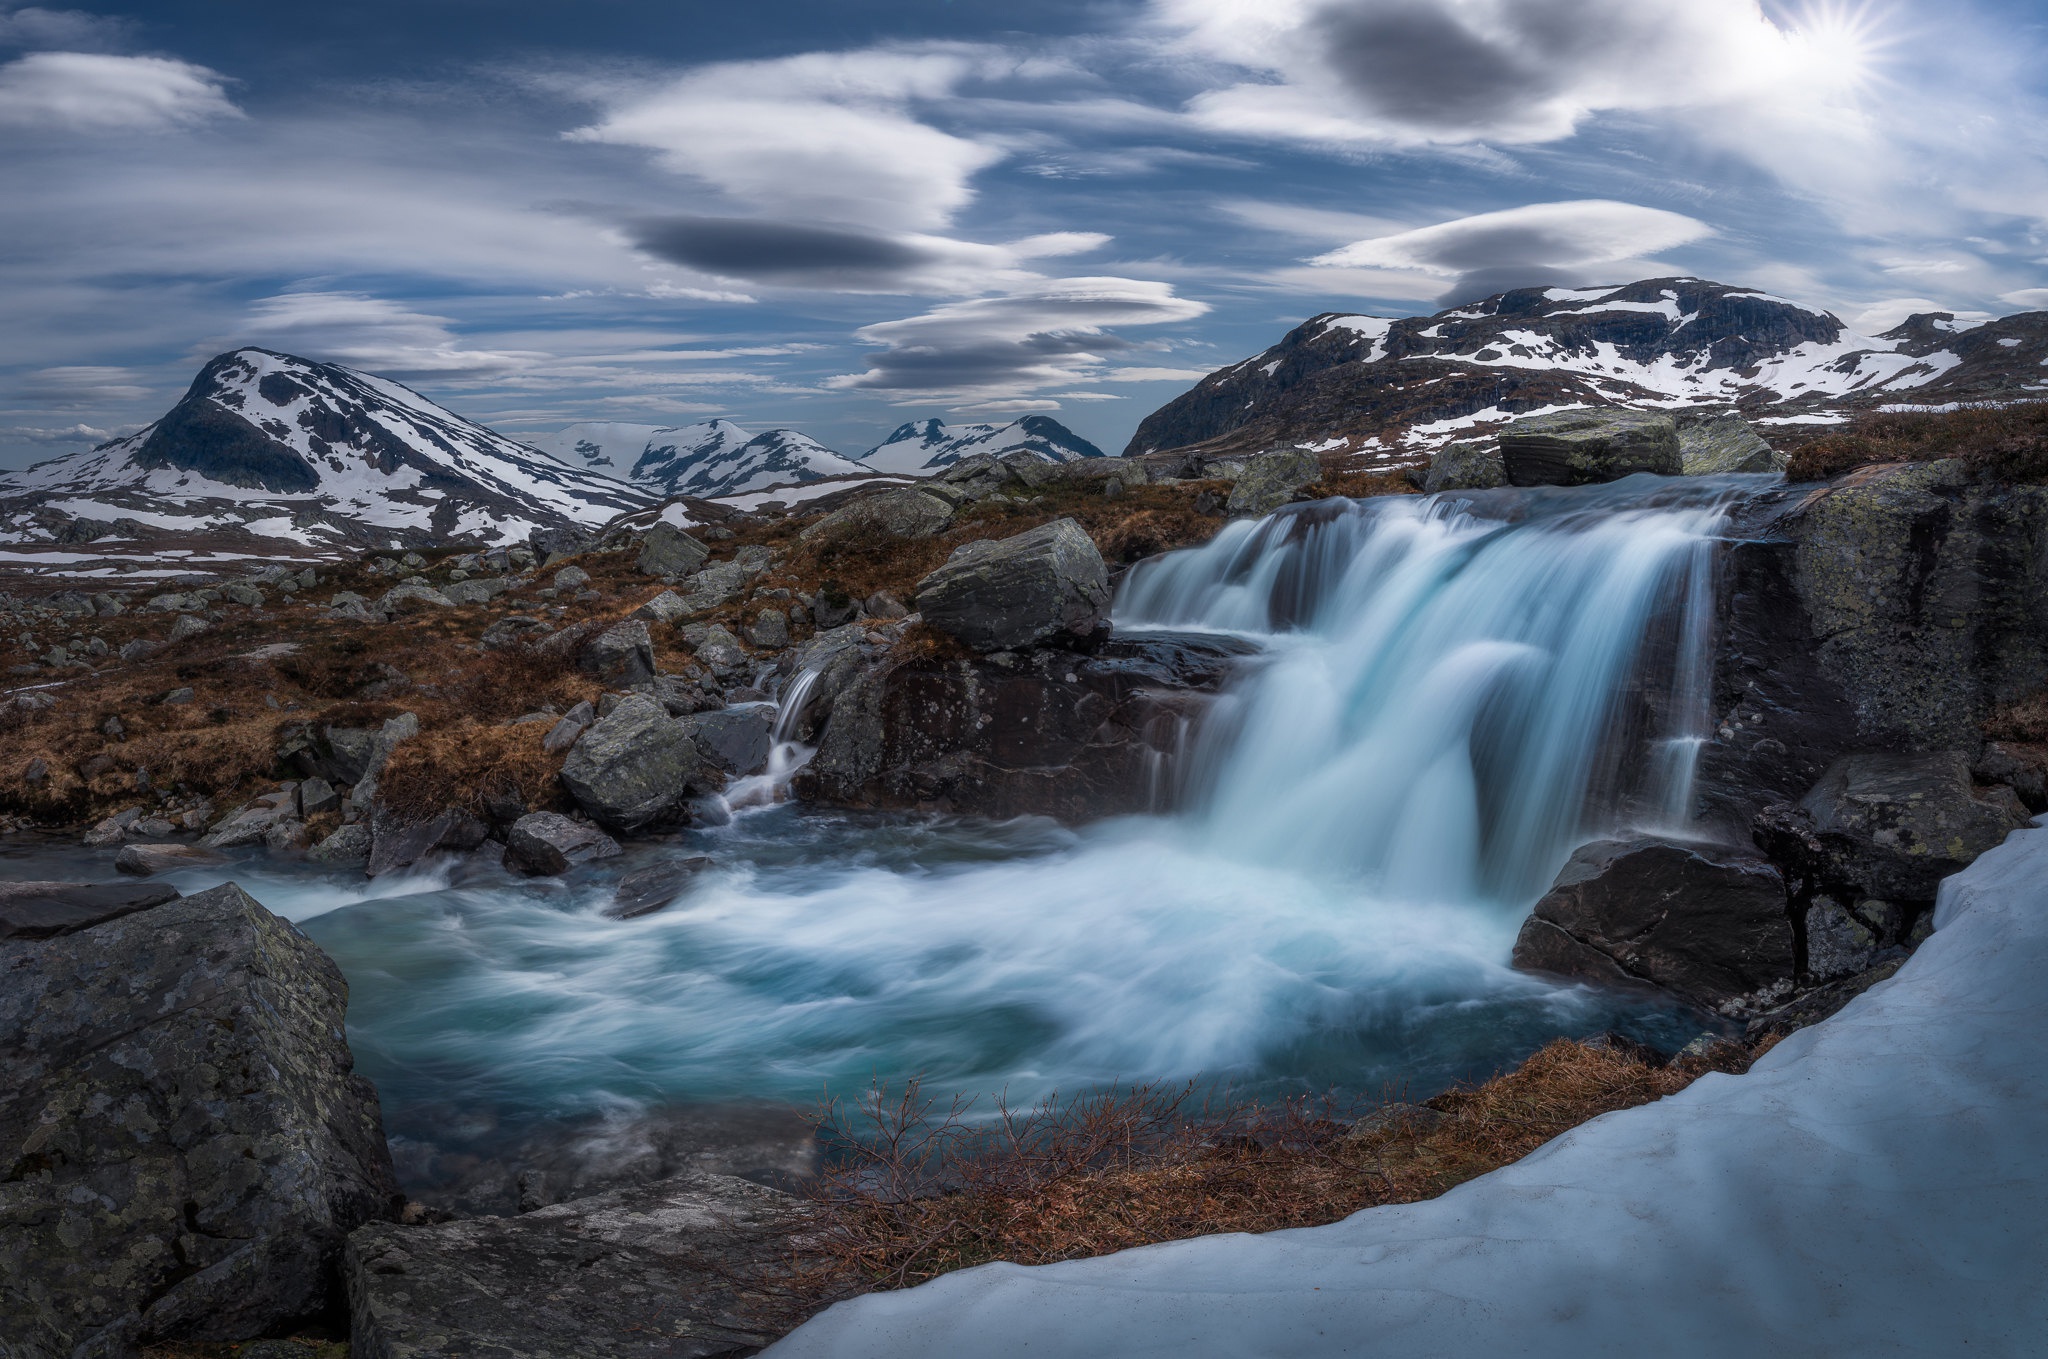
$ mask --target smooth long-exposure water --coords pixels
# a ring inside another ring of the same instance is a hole
[[[1757,479],[1682,482],[1638,478],[1593,490],[1328,504],[1229,529],[1211,546],[1140,567],[1124,585],[1117,626],[1230,629],[1267,644],[1178,763],[1184,810],[1072,830],[1035,820],[996,824],[762,807],[548,881],[437,868],[375,881],[251,852],[229,868],[172,875],[187,891],[232,877],[333,954],[351,983],[350,1039],[397,1139],[486,1152],[512,1129],[650,1106],[760,1099],[800,1103],[922,1073],[931,1089],[1031,1097],[1119,1080],[1208,1077],[1251,1091],[1430,1089],[1510,1063],[1553,1035],[1621,1027],[1670,1043],[1698,1022],[1638,1000],[1549,985],[1505,966],[1521,918],[1576,843],[1630,820],[1681,819],[1704,691],[1702,636],[1711,610],[1711,543],[1725,505]],[[621,875],[665,856],[715,860],[680,902],[626,922],[600,915]],[[10,876],[104,875],[113,851],[16,844],[0,852]]]

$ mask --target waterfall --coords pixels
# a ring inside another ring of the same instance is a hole
[[[794,739],[821,671],[806,667],[791,678],[778,697],[776,717],[770,735],[771,750],[763,771],[735,780],[722,797],[727,812],[772,805],[785,796],[790,780],[815,756],[815,748]]]
[[[1119,629],[1212,629],[1257,635],[1267,646],[1266,660],[1219,702],[1185,763],[1186,805],[1206,840],[1245,859],[1344,876],[1390,899],[1524,903],[1540,893],[1577,842],[1632,826],[1683,834],[1690,815],[1693,766],[1709,721],[1715,538],[1730,507],[1758,478],[1687,480],[1636,477],[1606,487],[1483,492],[1310,505],[1226,527],[1208,546],[1139,564],[1122,586],[1114,615]]]

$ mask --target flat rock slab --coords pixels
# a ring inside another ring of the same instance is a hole
[[[0,939],[43,939],[73,933],[103,922],[148,909],[180,897],[178,889],[167,885],[118,882],[99,884],[51,882],[0,883]]]
[[[779,1311],[774,1289],[808,1216],[799,1200],[738,1178],[692,1172],[653,1184],[584,1198],[513,1217],[485,1217],[414,1228],[379,1222],[357,1230],[348,1241],[345,1269],[350,1295],[353,1353],[383,1359],[692,1359],[751,1354],[799,1319]]]
[[[122,847],[115,860],[115,866],[118,871],[136,876],[147,876],[180,868],[218,865],[228,861],[227,856],[197,845],[181,843],[132,843]]]
[[[630,919],[654,913],[669,905],[703,872],[715,866],[709,857],[697,856],[656,864],[629,874],[618,883],[612,904],[604,910],[603,915],[615,919]]]

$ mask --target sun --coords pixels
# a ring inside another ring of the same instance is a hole
[[[1873,79],[1885,48],[1892,43],[1872,5],[1866,3],[1850,4],[1819,0],[1788,15],[1786,37],[1800,71],[1817,83],[1837,88],[1855,88]]]

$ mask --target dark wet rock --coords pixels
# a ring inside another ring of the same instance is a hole
[[[2048,747],[2023,743],[1988,741],[1971,768],[1972,777],[1987,784],[2001,784],[2009,787],[2029,810],[2038,813],[2048,809]]]
[[[1225,505],[1226,512],[1232,515],[1262,516],[1292,501],[1302,488],[1319,480],[1322,474],[1321,464],[1315,454],[1299,449],[1288,449],[1260,454],[1245,460]]]
[[[2009,788],[1976,790],[1963,757],[1950,751],[1924,754],[1857,754],[1837,761],[1798,805],[1810,822],[1813,850],[1800,862],[1827,890],[1845,898],[1868,897],[1891,901],[1932,902],[1939,880],[1957,871],[2028,822],[2027,813]]]
[[[1425,493],[1435,494],[1441,491],[1498,488],[1508,484],[1506,468],[1498,446],[1490,442],[1467,441],[1449,445],[1432,456],[1420,484]]]
[[[430,854],[441,851],[462,852],[476,848],[487,838],[488,829],[481,820],[461,808],[450,807],[429,818],[409,821],[390,813],[382,813],[372,820],[372,840],[365,871],[367,876],[374,877],[412,865]]]
[[[1673,476],[1681,471],[1680,443],[1676,426],[1670,414],[1610,408],[1547,413],[1514,421],[1500,431],[1499,445],[1508,481],[1514,485],[1578,485],[1610,481],[1639,471]]]
[[[559,875],[575,864],[615,856],[623,852],[618,843],[599,829],[551,812],[534,812],[519,818],[507,834],[504,852],[506,866],[529,875]]]
[[[1787,462],[1786,455],[1778,452],[1739,414],[1729,411],[1711,414],[1682,412],[1676,414],[1682,473],[1693,476],[1745,473],[1783,472]]]
[[[417,1227],[378,1223],[360,1229],[348,1239],[347,1267],[354,1351],[387,1359],[551,1359],[570,1354],[596,1359],[654,1355],[674,1359],[746,1354],[768,1343],[790,1324],[767,1310],[766,1286],[786,1275],[793,1240],[810,1218],[799,1200],[748,1181],[692,1172],[661,1182],[544,1207],[513,1217],[489,1217]]]
[[[339,810],[341,803],[340,793],[326,779],[315,776],[301,782],[296,790],[296,803],[301,816],[313,816]]]
[[[980,652],[1014,650],[1057,640],[1070,641],[1093,638],[1104,624],[1110,601],[1106,565],[1088,534],[1072,519],[1060,519],[1007,539],[972,541],[955,550],[946,562],[918,583],[917,610],[925,622]]]
[[[1905,960],[1904,950],[1894,950],[1895,955],[1860,973],[1802,991],[1786,1003],[1748,1019],[1743,1038],[1752,1044],[1771,1034],[1785,1034],[1832,1017],[1858,996],[1894,975]]]
[[[591,550],[596,544],[596,534],[577,526],[557,526],[538,529],[529,535],[528,544],[533,556],[544,564],[553,558],[573,556]]]
[[[861,611],[861,601],[849,594],[835,582],[826,582],[812,597],[809,603],[811,615],[818,628],[827,630],[843,626],[856,620]]]
[[[759,772],[767,763],[776,716],[776,707],[769,703],[751,703],[700,714],[691,719],[695,743],[705,759],[730,774],[743,776]]]
[[[635,565],[637,570],[644,574],[661,577],[679,577],[698,570],[708,557],[708,547],[673,525],[665,522],[657,522],[642,535]]]
[[[131,807],[107,817],[92,827],[82,838],[82,843],[89,847],[101,847],[122,842],[140,818],[142,809]]]
[[[1516,967],[1602,982],[1650,984],[1709,1008],[1791,988],[1795,972],[1795,944],[1783,876],[1769,861],[1724,850],[1650,838],[1596,842],[1579,848],[1524,924],[1512,955]]]
[[[646,621],[630,617],[607,628],[583,645],[578,654],[578,666],[586,673],[609,685],[621,687],[644,682],[654,677],[655,668],[651,638]]]
[[[29,881],[0,884],[0,939],[43,939],[72,933],[106,921],[159,906],[180,896],[178,890],[167,885],[118,882],[95,884]]]
[[[371,851],[373,836],[369,823],[356,823],[339,827],[309,851],[309,857],[319,861],[340,864],[366,863]]]
[[[339,1251],[348,1231],[396,1212],[399,1200],[373,1087],[355,1075],[343,1035],[346,986],[331,960],[300,933],[230,884],[58,939],[0,941],[0,1145],[8,1149],[0,1226],[0,1308],[14,1352],[35,1355],[120,1355],[157,1340],[231,1341],[270,1335],[323,1312],[334,1299]]]
[[[1157,634],[1112,639],[1092,655],[1046,650],[1019,656],[955,661],[885,654],[869,661],[864,649],[845,651],[846,675],[821,719],[818,753],[793,786],[806,798],[854,806],[919,809],[1001,817],[1040,813],[1069,821],[1158,808],[1171,796],[1166,761],[1239,661],[1258,648],[1228,636]]]
[[[617,886],[612,904],[603,911],[608,918],[630,919],[658,912],[678,898],[700,874],[714,866],[714,861],[708,857],[696,856],[683,859],[665,861],[627,875]]]
[[[144,877],[181,868],[216,865],[227,861],[227,857],[201,846],[181,843],[150,844],[146,843],[130,843],[123,846],[115,859],[115,868],[123,873]]]
[[[323,777],[335,783],[352,786],[358,806],[370,801],[376,778],[397,746],[419,734],[418,716],[408,712],[397,715],[374,728],[346,728],[329,726],[316,738],[303,737],[291,746],[290,763],[306,777]]]
[[[689,798],[696,793],[713,790],[722,782],[705,763],[695,744],[690,719],[673,719],[659,701],[637,693],[622,700],[611,714],[592,726],[570,752],[561,772],[561,781],[576,802],[592,818],[613,831],[630,833],[682,821]]]

